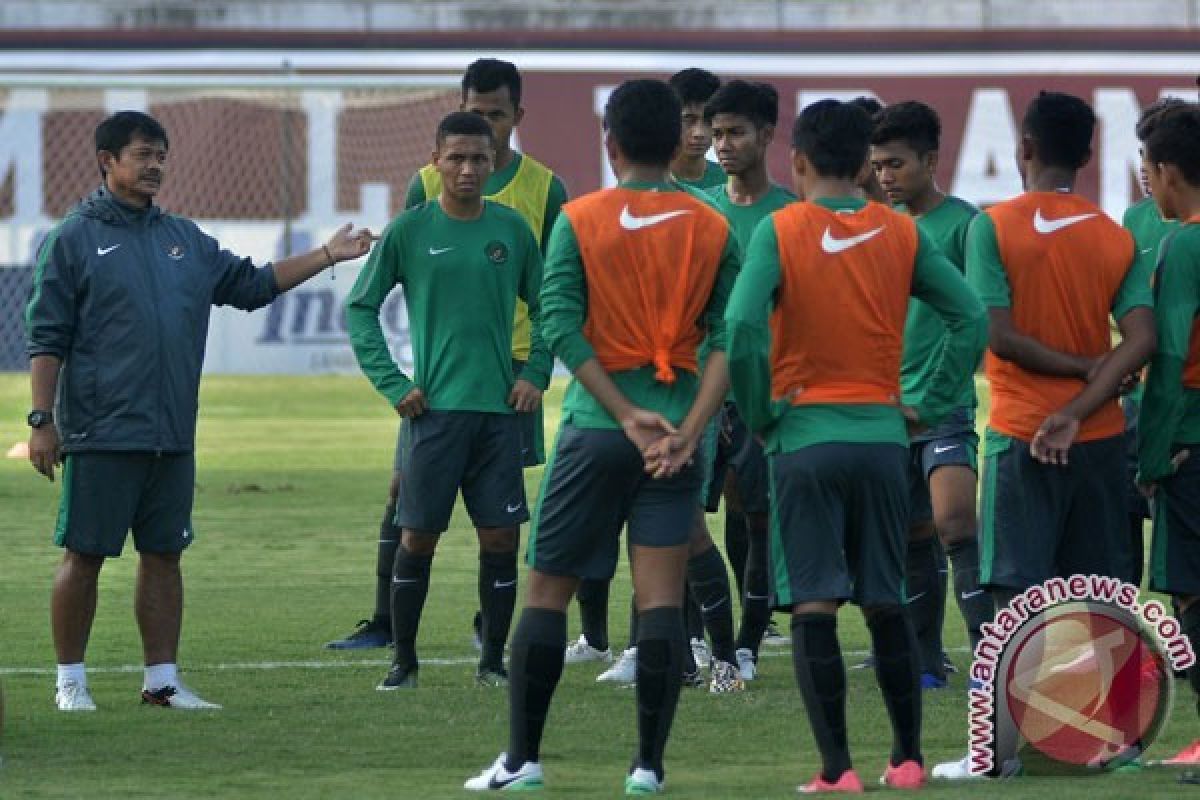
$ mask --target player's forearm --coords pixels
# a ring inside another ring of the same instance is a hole
[[[725,353],[720,350],[712,350],[705,364],[698,393],[687,415],[679,429],[681,434],[696,441],[703,432],[708,423],[720,408],[729,390],[729,375]]]
[[[61,364],[61,360],[57,356],[49,355],[36,355],[30,360],[31,378],[32,408],[38,410],[51,410],[53,407]]]
[[[770,395],[770,377],[768,353],[768,336],[765,324],[759,325],[750,324],[727,318],[729,348],[726,354],[727,366],[736,403],[740,414],[752,431],[760,432],[775,422]]]
[[[573,375],[619,424],[623,422],[636,409],[597,360],[593,357],[588,359],[573,370]]]
[[[1014,363],[1027,371],[1049,376],[1069,378],[1086,381],[1095,359],[1058,351],[1043,344],[1034,338],[1011,329],[998,329],[993,325],[989,340],[989,347],[997,357]]]
[[[346,307],[347,327],[353,351],[363,373],[377,390],[384,396],[393,407],[414,387],[414,383],[400,370],[392,358],[378,316],[378,309],[358,306],[352,303]]]
[[[1171,473],[1170,450],[1184,410],[1184,399],[1182,383],[1183,359],[1169,354],[1159,353],[1154,358],[1150,366],[1138,419],[1138,479],[1148,484],[1154,482]]]
[[[1153,355],[1156,344],[1156,336],[1152,323],[1135,329],[1126,329],[1124,339],[1103,361],[1083,390],[1074,397],[1062,411],[1080,420],[1086,419],[1103,405],[1116,397],[1121,383],[1125,377],[1139,370]],[[1149,314],[1149,309],[1140,309]]]

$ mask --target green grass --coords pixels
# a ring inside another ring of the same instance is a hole
[[[7,705],[0,798],[154,797],[287,798],[462,797],[461,783],[504,748],[507,730],[506,695],[472,686],[473,664],[424,667],[419,691],[381,695],[372,689],[384,672],[384,652],[343,655],[320,649],[322,642],[345,633],[372,607],[376,534],[389,478],[396,419],[361,378],[206,378],[199,434],[195,545],[185,559],[187,608],[181,661],[188,681],[204,695],[226,706],[220,713],[175,714],[138,705],[139,672],[95,672],[90,680],[100,713],[67,716],[55,712],[47,598],[59,553],[50,543],[58,488],[36,475],[25,461],[0,460],[0,662]],[[764,659],[763,678],[742,696],[684,693],[668,753],[670,797],[785,798],[816,770],[818,762],[784,648]],[[596,668],[569,667],[551,713],[543,755],[550,796],[588,798],[617,796],[635,744],[632,693],[593,683]],[[476,546],[460,511],[439,552],[419,644],[423,657],[470,661],[469,622],[475,603]],[[1025,779],[1015,784],[930,788],[926,794],[943,797],[1157,797],[1180,791],[1171,770],[1147,770],[1136,776]],[[134,557],[110,561],[102,575],[100,607],[88,655],[89,667],[109,669],[141,663],[131,598]],[[850,673],[850,730],[856,765],[871,783],[883,768],[889,741],[882,703],[870,673]],[[963,680],[956,676],[951,690],[926,694],[924,748],[928,763],[961,756],[965,739]],[[5,448],[28,435],[22,421],[29,401],[26,375],[0,375],[0,442]],[[1172,720],[1153,755],[1175,751],[1197,733],[1191,699],[1182,687]],[[620,568],[610,611],[614,641],[623,642],[628,598],[627,570]],[[857,614],[846,611],[839,627],[847,651],[864,650],[866,633]],[[250,662],[321,662],[327,668],[246,669]],[[948,609],[947,646],[964,646],[956,609]],[[531,498],[541,474],[536,469],[526,475]],[[549,399],[556,410],[561,387]]]

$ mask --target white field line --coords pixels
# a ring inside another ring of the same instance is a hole
[[[389,659],[357,659],[353,660],[311,660],[289,661],[237,662],[210,664],[189,664],[184,668],[186,672],[218,671],[252,671],[345,669],[386,667],[391,663]],[[461,666],[477,664],[478,658],[473,656],[461,658],[420,658],[420,666]],[[56,667],[18,667],[0,666],[0,675],[56,675]],[[145,668],[141,665],[125,664],[127,665],[89,667],[87,671],[91,674],[124,673],[138,673]],[[760,653],[761,658],[790,657],[790,647],[765,647]],[[866,650],[842,651],[846,658],[862,658],[870,653]],[[950,652],[963,653],[967,651],[966,647],[951,648]]]

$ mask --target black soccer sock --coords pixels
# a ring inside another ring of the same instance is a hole
[[[510,552],[492,552],[482,551],[479,556],[480,564],[478,580],[478,590],[482,619],[481,637],[482,651],[479,664],[480,668],[502,671],[504,650],[513,617],[517,591],[517,555],[515,550]]]
[[[579,585],[576,595],[580,611],[582,633],[591,647],[604,652],[609,648],[608,627],[608,608],[611,580],[583,579]]]
[[[752,515],[747,533],[748,549],[745,565],[745,590],[742,601],[742,619],[736,645],[738,649],[750,649],[756,658],[770,618],[768,572],[767,515]]]
[[[704,621],[699,602],[691,590],[688,582],[685,577],[684,592],[684,605],[687,639],[703,639],[705,635]]]
[[[565,613],[553,610],[526,607],[521,615],[512,639],[509,687],[510,715],[510,735],[507,753],[507,769],[514,771],[527,761],[537,762],[540,758],[539,750],[549,706],[562,673],[566,645],[567,617]]]
[[[724,533],[725,553],[734,574],[738,597],[745,598],[745,593],[744,579],[749,551],[748,530],[746,516],[743,512],[729,509],[727,502],[724,517]]]
[[[1200,654],[1200,600],[1195,600],[1179,616],[1183,633],[1188,639],[1195,653]],[[1196,696],[1197,706],[1197,712],[1200,713],[1200,660],[1188,669],[1187,673],[1189,682]]]
[[[920,748],[922,701],[920,686],[920,669],[916,651],[916,642],[910,619],[901,606],[878,609],[867,618],[875,657],[875,668],[877,680],[882,691],[893,731],[892,764],[897,765],[910,759],[923,764]]]
[[[373,623],[391,629],[391,582],[396,550],[399,544],[402,529],[394,523],[396,508],[395,502],[389,502],[380,525],[377,555],[377,577]]]
[[[823,613],[793,614],[791,625],[794,674],[822,760],[822,777],[828,782],[836,782],[851,765],[847,737],[845,715],[846,676],[844,663],[838,642],[835,615]]]
[[[972,655],[981,637],[980,627],[994,618],[994,604],[990,593],[979,587],[979,560],[978,541],[973,537],[946,546],[946,553],[951,563],[956,602],[965,622]]]
[[[936,549],[937,541],[935,536],[925,539],[909,541],[907,550],[906,575],[907,612],[912,621],[918,642],[920,666],[923,671],[944,678],[945,674],[942,662],[942,644],[938,610],[939,587],[942,583],[942,578],[939,574],[939,560]]]
[[[688,560],[687,575],[692,595],[701,611],[704,627],[708,631],[711,641],[713,658],[736,665],[733,628],[732,603],[728,575],[724,562],[718,549],[714,546]]]
[[[681,690],[684,633],[680,609],[676,607],[657,607],[639,613],[637,652],[637,695],[639,743],[637,763],[641,767],[654,770],[660,781],[664,778],[663,756]]]
[[[415,642],[430,580],[430,569],[433,557],[413,555],[401,543],[397,548],[394,562],[391,592],[391,607],[393,634],[395,647],[394,664],[407,668],[415,668],[418,662],[415,647]]]

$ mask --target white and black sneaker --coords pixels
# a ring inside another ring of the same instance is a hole
[[[628,685],[636,682],[637,674],[637,649],[635,647],[624,650],[613,666],[603,672],[596,678],[596,682],[611,682]]]
[[[611,648],[600,650],[592,646],[585,635],[581,634],[579,638],[568,646],[564,654],[564,664],[571,664],[591,662],[612,663],[614,658]]]
[[[478,775],[464,782],[463,788],[470,791],[520,791],[542,789],[544,785],[542,768],[538,762],[524,762],[516,772],[510,772],[506,766],[507,754],[501,753],[490,767],[485,769]]]
[[[55,700],[58,710],[66,712],[96,712],[96,706],[85,683],[70,680],[56,688]]]
[[[735,653],[737,667],[743,681],[753,681],[757,676],[757,669],[756,658],[752,650],[748,648],[738,648]]]
[[[176,684],[157,688],[152,690],[144,688],[141,693],[142,704],[145,704],[182,710],[220,710],[222,706],[205,700],[179,682]]]

